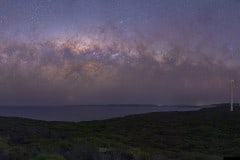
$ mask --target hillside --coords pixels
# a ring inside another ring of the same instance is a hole
[[[240,109],[236,107],[234,112],[230,112],[228,106],[224,105],[217,105],[217,107],[202,109],[198,111],[176,112],[160,112],[128,116],[121,118],[116,118],[107,120],[83,122],[73,123],[75,122],[51,122],[34,120],[19,118],[14,118],[0,117],[0,160],[9,159],[25,160],[27,159],[42,160],[44,159],[55,160],[96,159],[157,159],[221,159],[225,156],[240,156]]]

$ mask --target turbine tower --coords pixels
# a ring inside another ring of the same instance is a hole
[[[234,80],[230,80],[230,102],[231,100],[230,104],[231,102],[230,110],[232,113],[233,109],[233,100],[234,102],[233,97],[233,93],[234,95],[233,90],[234,84]]]

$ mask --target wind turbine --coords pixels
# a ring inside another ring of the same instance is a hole
[[[231,100],[230,104],[231,103],[230,110],[232,113],[233,109],[233,93],[234,95],[233,90],[234,84],[234,80],[230,80],[230,102]]]

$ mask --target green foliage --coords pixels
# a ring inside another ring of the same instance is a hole
[[[7,139],[2,137],[0,137],[0,150],[3,151],[4,150],[8,150],[9,149],[9,145],[7,143]]]
[[[0,160],[1,154],[5,156],[5,159],[28,160],[39,160],[43,159],[60,160],[77,160],[119,159],[139,160],[156,159],[159,157],[167,157],[175,159],[220,159],[224,156],[239,156],[240,150],[240,111],[237,107],[235,112],[230,112],[224,107],[213,108],[190,112],[163,112],[129,116],[101,121],[81,122],[77,123],[63,122],[48,122],[16,118],[6,118],[0,117]],[[101,151],[99,148],[105,148],[106,152]]]
[[[38,156],[31,160],[64,160],[66,159],[62,156],[58,154],[39,154]]]

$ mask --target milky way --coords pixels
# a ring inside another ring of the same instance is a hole
[[[120,1],[109,0],[95,1],[70,1],[58,0],[40,1],[34,0],[21,2],[13,0],[0,0],[0,31],[1,35],[0,46],[0,103],[5,104],[99,104],[122,103],[183,104],[200,104],[224,102],[228,100],[229,79],[235,79],[238,83],[239,71],[239,41],[240,13],[238,9],[240,5],[239,1],[189,1],[185,0],[179,1]]]

